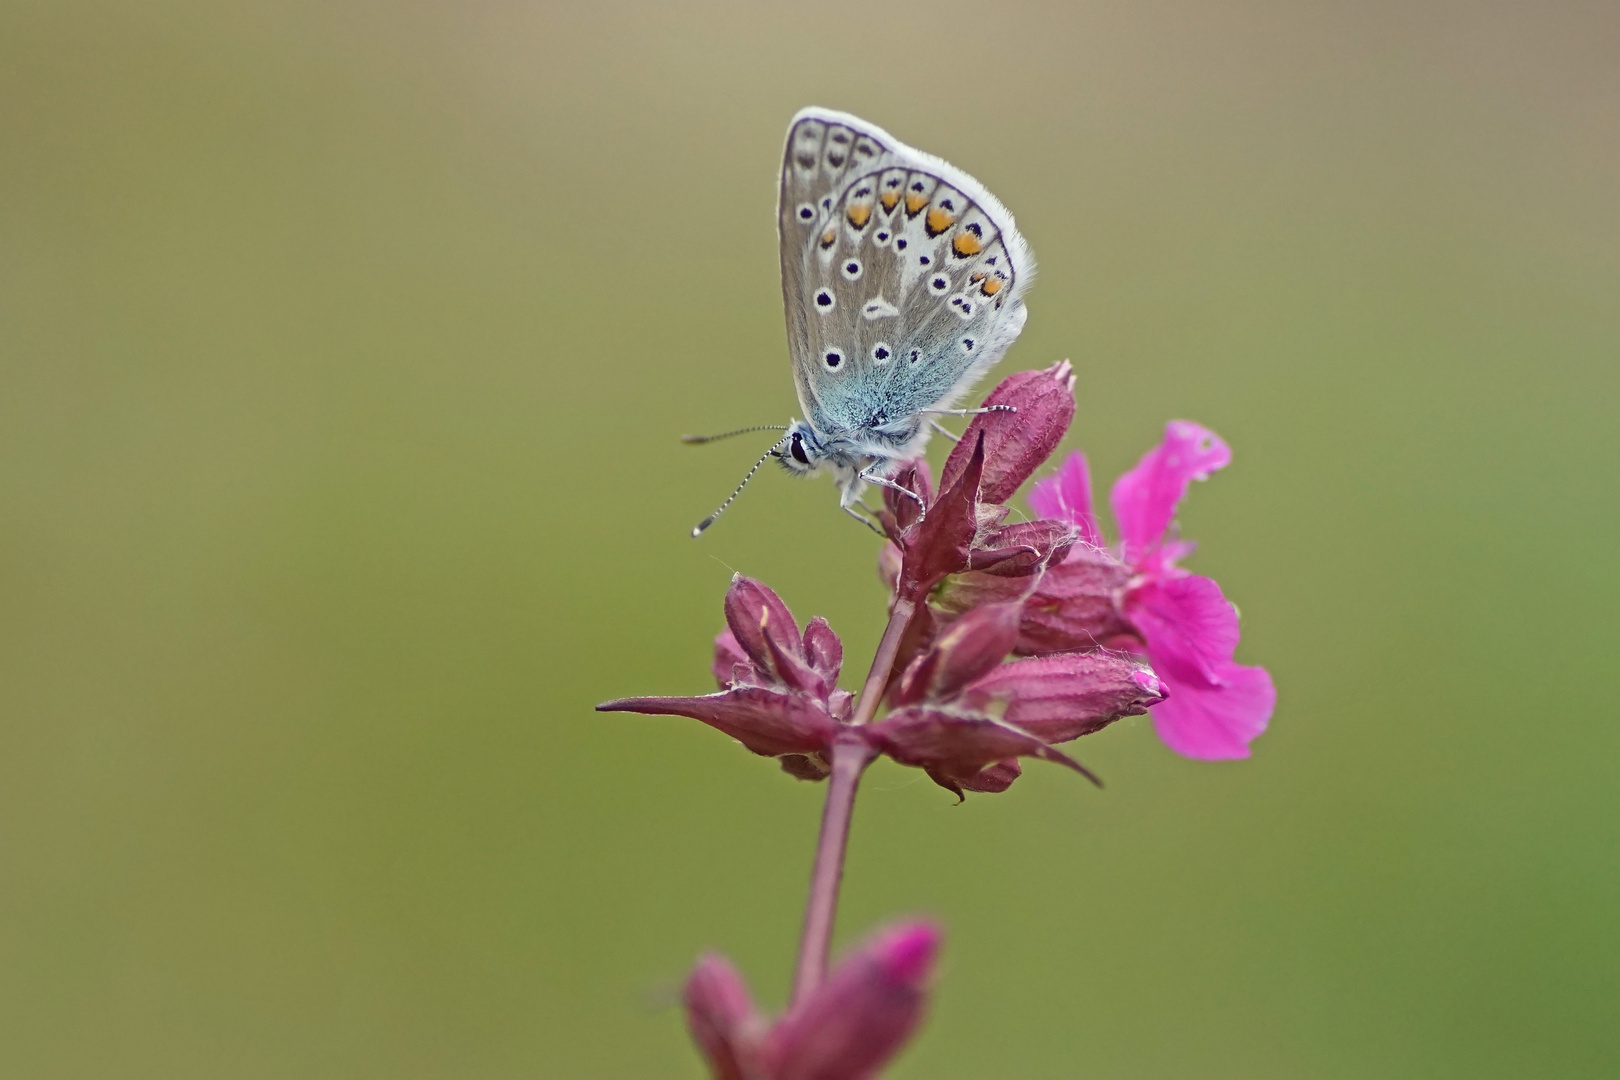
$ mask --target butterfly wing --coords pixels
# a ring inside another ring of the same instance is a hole
[[[908,147],[877,127],[848,114],[813,108],[800,111],[789,128],[779,196],[779,228],[784,298],[795,387],[807,418],[821,433],[850,434],[881,452],[886,435],[914,434],[920,410],[950,407],[1005,352],[1022,328],[1026,313],[1021,297],[1033,279],[1034,261],[1009,212],[973,178],[935,157]]]

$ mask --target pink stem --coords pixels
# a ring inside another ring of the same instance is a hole
[[[791,1000],[797,1003],[821,984],[826,970],[856,792],[861,775],[876,755],[861,739],[841,737],[832,748],[827,796],[813,866],[800,949]],[[914,603],[897,599],[856,708],[851,726],[868,723],[874,717],[889,678],[903,637],[914,611]]]

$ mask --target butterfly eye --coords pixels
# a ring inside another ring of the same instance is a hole
[[[863,269],[861,263],[856,260],[850,260],[842,266],[842,271],[847,280],[854,281],[860,278]]]
[[[814,298],[818,311],[824,314],[832,311],[835,306],[836,302],[835,298],[829,290],[824,288],[817,292]]]
[[[824,361],[829,370],[837,369],[843,363],[844,357],[840,351],[833,349],[826,352],[824,356]]]
[[[874,362],[880,364],[886,362],[892,355],[892,351],[887,343],[879,342],[874,346],[871,354]]]
[[[790,453],[793,458],[802,464],[808,466],[810,462],[803,448],[802,437],[797,431],[793,436],[790,447]]]

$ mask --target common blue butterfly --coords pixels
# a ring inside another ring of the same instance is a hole
[[[934,426],[930,414],[963,413],[952,407],[1005,352],[1022,329],[1027,313],[1022,297],[1033,280],[1034,258],[1007,209],[974,178],[933,155],[911,148],[875,125],[846,113],[811,106],[795,115],[788,130],[780,177],[778,223],[782,282],[792,373],[803,416],[784,427],[747,428],[786,431],[723,504],[692,531],[696,537],[726,509],[765,460],[774,456],[792,474],[833,473],[844,511],[866,522],[855,509],[865,483],[894,486],[887,476],[899,463],[919,456]],[[714,437],[687,437],[689,442],[710,442]]]

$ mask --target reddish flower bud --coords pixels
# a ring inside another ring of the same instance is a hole
[[[765,1032],[765,1024],[754,1005],[744,981],[727,960],[717,955],[709,955],[702,958],[685,985],[683,994],[689,1029],[700,1050],[708,1061],[715,1080],[754,1080],[758,1075],[758,1045]]]
[[[750,751],[765,756],[817,753],[829,747],[841,725],[830,714],[826,705],[807,696],[772,688],[738,685],[725,692],[697,697],[649,697],[620,699],[597,705],[598,712],[633,712],[651,715],[679,715],[699,720],[742,743]]]
[[[1049,567],[1024,605],[1023,623],[1016,651],[1025,655],[1116,646],[1122,636],[1134,633],[1120,613],[1120,604],[1130,577],[1130,569],[1106,550],[1078,543],[1067,550],[1061,562]]]
[[[803,639],[789,609],[772,590],[755,580],[735,574],[725,599],[725,614],[733,637],[757,670],[784,686],[824,698],[831,688],[830,681],[808,663]]]
[[[929,698],[942,700],[954,697],[968,683],[992,670],[1010,652],[1018,634],[1020,604],[1013,603],[981,607],[960,618],[938,637],[932,649],[912,663],[901,678],[892,699],[895,706],[910,704]]]
[[[1159,679],[1143,663],[1119,654],[1094,652],[1057,654],[1027,658],[1000,665],[968,686],[959,697],[966,706],[989,711],[997,704],[1003,705],[1002,720],[1048,743],[1065,742],[1096,731],[1125,716],[1142,714],[1166,697]]]
[[[1017,409],[1016,413],[994,412],[975,416],[944,466],[939,484],[945,489],[966,470],[975,437],[983,434],[985,456],[979,496],[986,503],[1005,503],[1059,444],[1071,423],[1075,408],[1073,394],[1074,378],[1069,361],[1061,361],[1046,370],[1015,373],[1001,382],[984,400],[984,406],[1007,405]]]
[[[820,987],[794,1006],[765,1036],[760,1053],[763,1075],[771,1080],[856,1080],[872,1076],[903,1046],[921,1021],[942,932],[927,923],[909,923],[879,933],[846,957]]]
[[[928,508],[926,517],[901,533],[892,536],[901,547],[903,559],[896,593],[900,598],[915,603],[921,602],[932,588],[948,575],[967,568],[969,552],[978,530],[977,513],[978,489],[984,458],[982,433],[968,450],[966,463]],[[969,445],[965,439],[958,448]]]
[[[784,770],[801,779],[822,779],[828,774],[824,752],[852,713],[852,694],[835,688],[842,657],[841,643],[824,618],[812,619],[801,635],[788,607],[763,583],[735,575],[725,600],[728,628],[716,637],[712,672],[723,689],[720,693],[694,697],[646,697],[621,699],[597,705],[598,711],[626,711],[654,715],[681,715],[699,720],[734,738],[758,755],[781,757]]]
[[[767,681],[756,672],[728,627],[714,639],[715,653],[711,669],[719,688],[725,689],[736,683],[755,685]]]
[[[1100,785],[1100,781],[1081,764],[1037,738],[1013,726],[985,716],[964,715],[941,706],[925,704],[904,707],[864,731],[872,746],[902,764],[924,768],[935,781],[962,798],[962,788],[977,777],[986,766],[1019,756],[1031,756],[1065,765]]]

